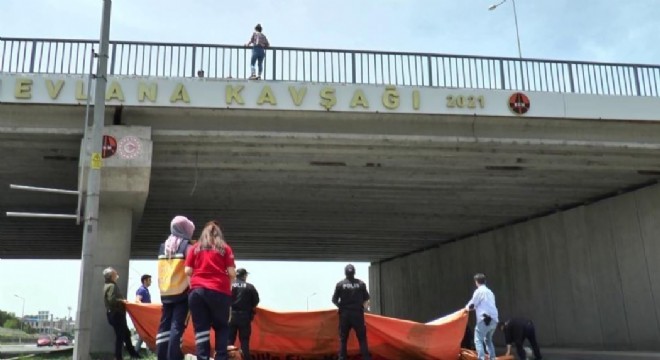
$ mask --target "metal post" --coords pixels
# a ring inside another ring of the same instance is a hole
[[[277,50],[272,50],[272,76],[271,80],[278,80],[276,73],[277,57]]]
[[[20,328],[21,332],[23,332],[24,313],[25,303],[25,298],[15,294],[14,296],[22,300],[22,310],[21,317]],[[24,334],[20,333],[22,334],[19,337],[19,344],[23,343],[22,342],[22,335]]]
[[[78,220],[78,214],[60,214],[42,213],[20,212],[6,212],[6,217],[13,217],[36,218],[60,219],[65,219]]]
[[[306,310],[309,311],[309,301],[310,297],[317,295],[316,294],[316,292],[313,293],[307,296],[306,301]]]
[[[516,5],[515,0],[512,0],[513,5],[514,17],[516,29],[517,46],[518,46],[519,57],[522,58],[522,57],[519,32],[517,16]]]
[[[641,89],[639,75],[639,68],[636,66],[633,67],[635,85],[636,93],[637,96],[641,96]]]
[[[30,60],[29,71],[30,73],[34,73],[34,68],[36,52],[36,42],[37,41],[33,40],[32,43]]]
[[[82,213],[83,209],[83,196],[86,191],[86,185],[83,183],[85,178],[85,164],[89,161],[89,157],[91,152],[88,147],[89,146],[88,133],[88,129],[90,125],[89,117],[90,109],[90,101],[92,81],[95,77],[92,67],[96,55],[92,47],[90,57],[90,72],[88,77],[85,116],[83,130],[83,144],[80,159],[80,167],[78,181],[78,197],[76,213],[78,215],[77,224],[78,226],[84,217]]]
[[[196,77],[196,56],[197,48],[198,47],[194,46],[192,48],[192,58],[191,73],[191,77],[194,78]],[[203,55],[201,56],[202,62],[201,60],[202,65],[200,66],[200,70],[203,70]],[[210,75],[210,66],[209,68],[209,77]]]
[[[433,69],[432,65],[432,61],[431,56],[427,56],[428,75],[428,83],[430,87],[434,86],[433,77],[433,73],[432,69]]]
[[[10,184],[10,189],[21,190],[40,192],[44,192],[51,193],[69,195],[78,195],[79,192],[75,190],[66,190],[62,189],[48,188],[29,186]]]
[[[95,89],[94,121],[91,133],[89,148],[92,152],[88,176],[82,249],[80,283],[76,332],[76,344],[73,358],[77,360],[90,360],[92,314],[91,310],[96,298],[91,292],[93,282],[97,277],[94,272],[93,255],[94,248],[98,238],[98,222],[101,172],[99,160],[101,156],[104,121],[109,43],[111,7],[113,0],[103,0],[103,8],[98,62]]]
[[[519,58],[523,58],[522,57],[519,32],[516,7],[515,0],[512,0],[513,6],[514,18],[516,30],[516,34],[517,44],[518,48]],[[494,10],[498,7],[506,2],[508,0],[503,0],[499,2],[499,3],[491,5],[488,10]]]
[[[352,83],[354,83],[354,85],[357,81],[356,76],[356,56],[355,52],[352,52],[351,55],[352,67],[351,71],[352,75]],[[316,65],[319,66],[319,64]]]

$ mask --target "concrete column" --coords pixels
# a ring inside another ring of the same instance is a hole
[[[91,290],[94,297],[99,298],[99,305],[91,308],[92,315],[91,337],[92,341],[90,349],[93,355],[110,354],[114,353],[114,331],[107,321],[105,308],[103,302],[103,295],[104,281],[102,275],[103,270],[108,267],[114,267],[120,275],[118,283],[123,295],[127,296],[127,284],[133,224],[133,210],[127,207],[109,206],[101,206],[99,213],[99,241],[96,245],[94,257],[94,273],[99,274],[98,281],[94,282]]]
[[[381,289],[380,282],[381,276],[379,263],[372,263],[369,268],[369,290],[371,299],[370,304],[371,313],[376,314],[381,314],[381,295],[380,293]]]
[[[99,237],[93,248],[93,255],[92,259],[94,278],[91,288],[82,288],[78,290],[85,293],[84,298],[91,300],[90,311],[86,314],[90,318],[77,320],[79,324],[90,324],[88,345],[81,348],[89,348],[89,354],[81,355],[80,359],[103,358],[112,357],[115,336],[112,328],[107,321],[103,298],[104,280],[102,274],[104,268],[113,267],[118,271],[120,277],[118,284],[124,296],[131,300],[131,294],[127,294],[127,280],[129,276],[129,264],[132,239],[140,222],[148,194],[151,170],[152,148],[151,129],[146,127],[110,126],[105,128],[105,135],[112,136],[105,145],[105,152],[107,157],[103,159],[103,166],[101,172],[101,183],[99,221]]]

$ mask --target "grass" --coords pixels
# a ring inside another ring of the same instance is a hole
[[[50,360],[71,360],[72,356],[73,355],[63,356],[59,355],[56,357],[34,356],[35,357],[24,357],[18,358],[16,359],[35,360],[47,359]],[[157,360],[156,356],[152,354],[153,355],[147,356],[143,356],[142,359],[151,360]],[[124,359],[126,360],[130,360],[130,356],[125,356]]]
[[[13,359],[38,360],[71,360],[73,351],[71,350],[64,353],[59,352],[48,354],[28,355],[11,358]],[[147,355],[143,350],[142,355],[142,359],[149,360],[156,360],[157,358],[155,354],[150,352]],[[126,360],[130,360],[130,356],[126,355],[125,354],[124,359]],[[114,358],[111,356],[103,358],[108,359]],[[93,357],[94,360],[100,360],[100,358]]]

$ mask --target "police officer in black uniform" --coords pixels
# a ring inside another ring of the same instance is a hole
[[[355,268],[352,264],[348,264],[345,268],[345,279],[337,283],[332,301],[339,309],[339,314],[340,318],[339,325],[340,345],[339,360],[347,360],[347,341],[349,334],[351,328],[354,329],[359,342],[362,359],[367,360],[371,359],[369,354],[364,316],[364,311],[368,308],[368,304],[370,297],[364,282],[355,278]]]
[[[254,286],[246,281],[248,273],[245,269],[241,268],[236,271],[237,275],[236,280],[232,285],[232,296],[233,300],[230,324],[229,343],[234,344],[238,333],[244,360],[251,360],[249,349],[249,345],[251,333],[251,322],[254,317],[256,308],[259,302],[259,297],[258,292]]]
[[[504,332],[507,349],[506,356],[510,356],[512,345],[515,345],[519,360],[523,360],[527,359],[526,353],[523,346],[525,339],[527,339],[532,347],[535,359],[540,360],[542,357],[537,341],[535,327],[532,321],[526,318],[516,317],[499,323],[498,328]]]

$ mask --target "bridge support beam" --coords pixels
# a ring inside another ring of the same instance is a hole
[[[103,159],[101,183],[98,242],[94,244],[92,261],[94,280],[89,288],[81,287],[79,299],[87,299],[87,311],[81,313],[79,334],[86,334],[77,340],[85,343],[77,343],[79,358],[83,359],[94,358],[105,358],[113,353],[115,336],[112,328],[107,321],[103,298],[104,280],[102,274],[103,268],[114,267],[120,275],[118,284],[123,294],[130,300],[132,295],[127,293],[127,282],[129,275],[129,261],[131,253],[131,243],[142,215],[148,194],[151,170],[152,146],[150,128],[144,127],[109,126],[105,128],[105,135],[110,136],[104,145],[104,151],[109,157]]]
[[[588,348],[604,350],[635,350],[660,351],[660,224],[660,185],[653,185],[645,188],[460,240],[421,252],[375,264],[370,269],[371,289],[378,301],[379,311],[384,315],[426,322],[463,307],[474,290],[473,273],[484,272],[496,297],[501,319],[518,316],[530,317],[535,323],[541,345],[568,348]],[[379,277],[388,281],[374,283]]]

